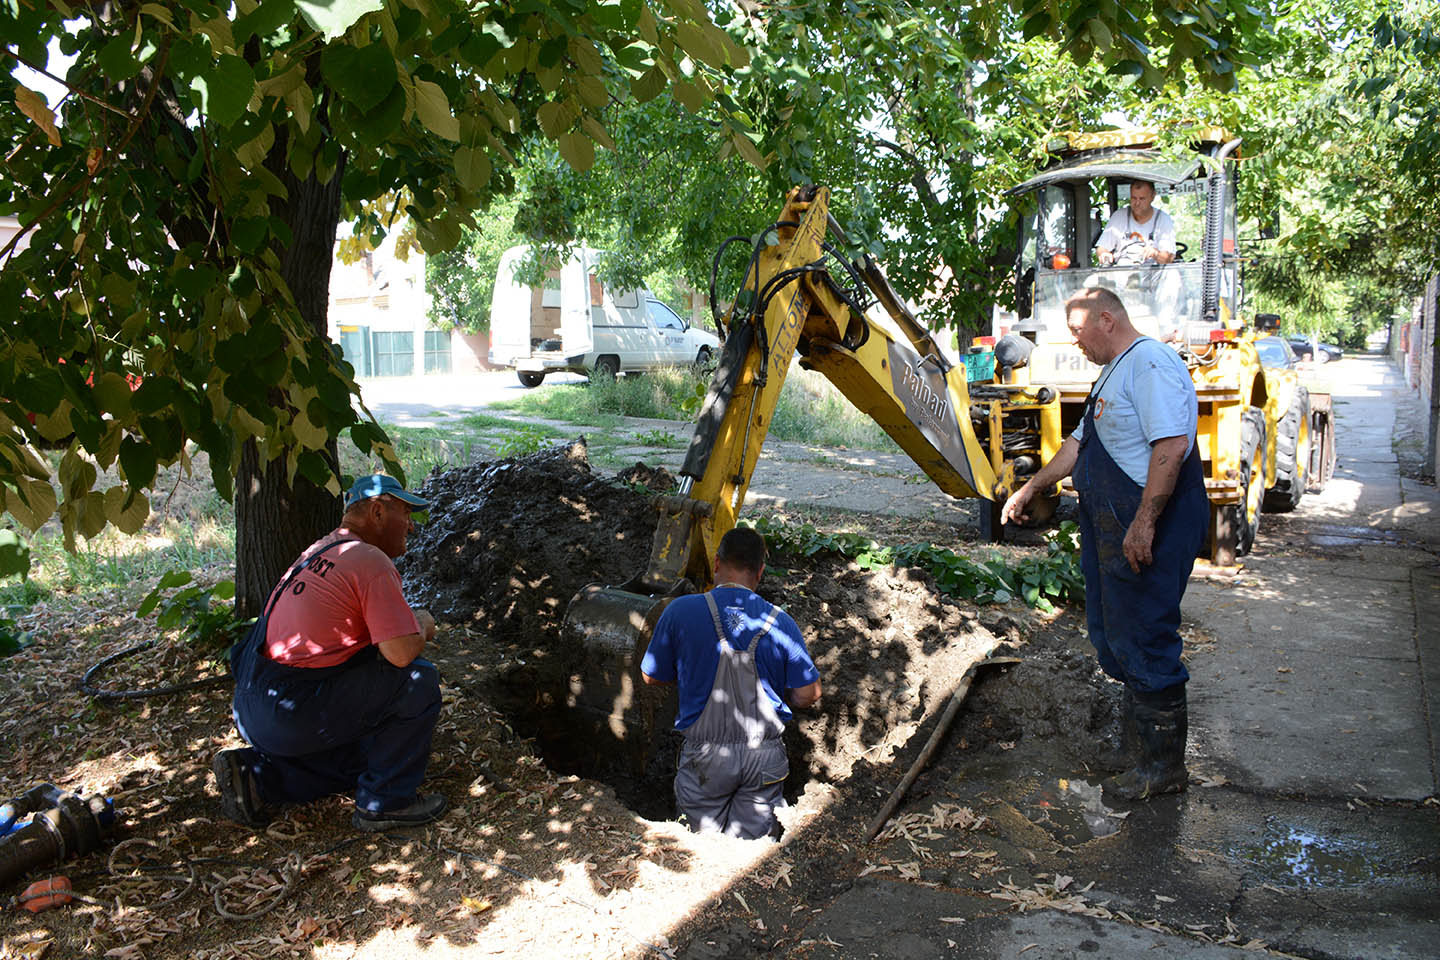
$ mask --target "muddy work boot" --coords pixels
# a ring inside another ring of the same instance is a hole
[[[273,817],[273,809],[263,800],[254,768],[254,752],[248,748],[232,749],[219,751],[214,758],[212,766],[221,800],[223,814],[229,819],[244,825],[258,828],[266,826]]]
[[[1176,694],[1166,691],[1159,697],[1134,698],[1133,705],[1136,732],[1139,745],[1139,758],[1133,768],[1104,782],[1105,792],[1126,800],[1144,800],[1157,795],[1184,791],[1188,783],[1188,772],[1185,766],[1184,757],[1188,731],[1188,720],[1185,688],[1181,686]]]
[[[1133,692],[1129,686],[1123,686],[1114,731],[1105,738],[1106,747],[1099,761],[1105,770],[1127,770],[1137,763],[1139,749],[1135,715],[1135,702]]]

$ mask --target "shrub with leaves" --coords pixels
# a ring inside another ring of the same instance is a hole
[[[136,612],[136,617],[147,617],[158,608],[157,625],[162,630],[180,629],[187,643],[203,654],[219,656],[244,635],[254,620],[236,618],[232,604],[213,602],[232,600],[235,590],[233,581],[226,580],[209,587],[192,586],[193,576],[189,571],[174,570],[165,574],[150,593],[144,598]],[[163,592],[184,587],[165,597]]]
[[[543,427],[531,424],[525,424],[510,432],[496,444],[496,448],[502,457],[510,457],[521,456],[538,451],[548,443],[550,435]]]
[[[934,579],[941,592],[982,604],[1007,602],[1018,599],[1043,612],[1053,612],[1055,603],[1073,602],[1084,599],[1084,580],[1079,564],[1078,531],[1074,523],[1066,522],[1050,535],[1045,556],[1027,557],[1013,566],[997,555],[981,563],[930,543],[885,547],[862,535],[851,533],[822,533],[809,523],[794,525],[762,516],[752,521],[742,521],[762,534],[772,551],[804,557],[833,552],[849,559],[866,570],[898,565],[926,570]]]

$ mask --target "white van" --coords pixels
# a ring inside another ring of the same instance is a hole
[[[569,371],[591,375],[598,371],[616,377],[619,373],[706,362],[719,351],[717,336],[692,326],[646,289],[615,291],[601,286],[594,268],[597,251],[579,247],[562,267],[547,272],[543,287],[526,286],[514,281],[514,269],[529,250],[525,245],[508,249],[501,257],[492,299],[489,360],[492,366],[514,368],[523,386],[538,387],[548,372]]]

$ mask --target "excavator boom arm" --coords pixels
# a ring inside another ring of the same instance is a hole
[[[793,357],[799,353],[802,366],[821,372],[859,409],[874,419],[941,489],[957,498],[980,497],[992,502],[1013,487],[1013,475],[1003,472],[1000,399],[973,407],[965,367],[949,363],[927,330],[913,317],[873,261],[845,267],[887,310],[901,335],[863,316],[825,271],[829,190],[814,186],[792,190],[774,230],[779,241],[757,251],[744,286],[759,297],[748,320],[732,323],[686,456],[678,495],[658,498],[659,519],[647,570],[618,588],[590,585],[572,603],[566,619],[590,641],[633,634],[641,650],[667,598],[709,586],[718,539],[735,524]],[[1051,408],[1052,432],[1058,433],[1058,404],[1054,399],[1033,401],[1035,408]],[[976,413],[990,424],[988,444],[978,439],[973,422]]]

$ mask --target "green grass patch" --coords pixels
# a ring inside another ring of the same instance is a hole
[[[470,431],[480,431],[494,429],[510,429],[517,425],[516,419],[480,413],[473,413],[458,418],[456,423]]]
[[[531,391],[519,397],[495,403],[494,408],[511,410],[524,415],[554,419],[582,425],[614,427],[619,417],[689,420],[697,413],[708,383],[688,367],[670,367],[639,376],[623,376],[617,379],[596,377],[585,383],[552,384],[542,390]]]
[[[820,373],[792,367],[779,397],[769,433],[771,438],[830,447],[841,447],[899,453],[900,449],[874,420],[854,407],[833,384]]]
[[[138,535],[127,536],[110,527],[90,541],[80,541],[76,553],[67,553],[57,524],[45,526],[28,541],[32,552],[29,576],[26,580],[8,579],[0,584],[0,604],[17,612],[28,608],[40,600],[71,597],[81,600],[127,592],[172,570],[197,570],[215,563],[233,563],[235,552],[235,532],[233,511],[225,510],[224,515],[195,518],[167,518]]]
[[[688,441],[661,429],[653,429],[636,433],[633,439],[638,443],[649,446],[669,448],[679,448],[687,445]]]

